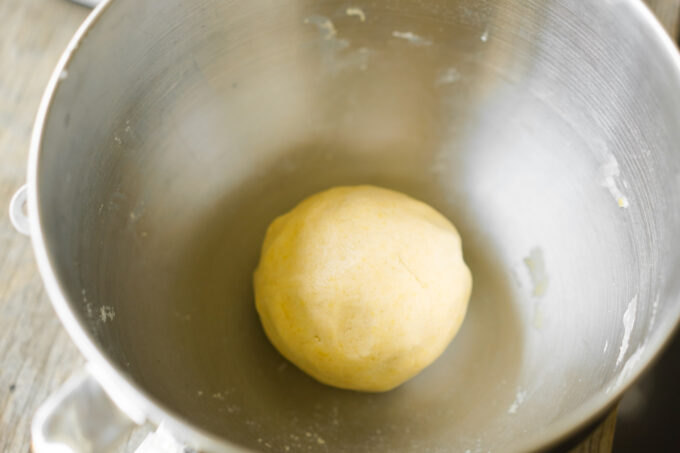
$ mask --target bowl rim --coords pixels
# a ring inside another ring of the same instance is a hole
[[[148,420],[157,426],[163,424],[179,441],[199,450],[216,451],[249,452],[253,451],[198,427],[191,421],[167,407],[142,388],[119,367],[107,358],[106,353],[97,346],[96,342],[74,312],[52,266],[43,233],[38,194],[38,178],[40,158],[47,120],[60,84],[62,72],[67,70],[81,43],[95,28],[102,16],[113,4],[115,0],[103,0],[88,16],[78,29],[62,54],[50,78],[40,102],[31,137],[28,160],[27,177],[28,194],[27,202],[31,241],[40,274],[54,310],[68,334],[87,361],[96,370],[95,376],[109,396],[136,421]],[[621,377],[621,370],[612,392],[601,391],[542,432],[532,436],[521,446],[524,451],[534,451],[554,447],[565,441],[571,436],[589,427],[611,409],[632,384],[662,352],[678,329],[680,322],[680,309],[675,320],[667,324],[666,330],[653,344],[645,345],[650,350],[635,365],[632,371]],[[668,34],[646,4],[640,0],[619,0],[616,4],[627,6],[630,15],[637,16],[641,26],[648,27],[655,42],[650,44],[658,47],[661,58],[665,58],[674,68],[675,76],[680,90],[680,53]]]

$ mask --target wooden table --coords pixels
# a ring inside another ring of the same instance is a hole
[[[45,293],[34,260],[29,239],[16,233],[9,221],[7,207],[12,194],[24,183],[30,134],[40,98],[53,68],[70,38],[90,10],[62,0],[0,0],[0,451],[6,453],[27,453],[30,449],[30,421],[38,406],[73,372],[83,366],[84,361],[59,323]],[[578,452],[611,452],[616,416],[613,411],[596,431],[573,451]],[[667,29],[676,31],[680,0],[649,0]],[[119,452],[131,452],[149,430],[148,425],[134,431],[119,448]]]

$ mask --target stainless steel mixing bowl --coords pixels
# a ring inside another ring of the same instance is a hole
[[[30,158],[28,199],[32,238],[43,277],[58,314],[114,399],[169,429],[184,442],[213,451],[328,451],[332,452],[525,451],[550,446],[606,410],[658,352],[680,317],[680,152],[680,63],[671,41],[640,2],[629,0],[589,1],[312,1],[116,0],[99,6],[75,39],[52,80],[39,115]],[[445,355],[415,379],[387,394],[367,394],[338,390],[317,383],[284,360],[266,340],[253,307],[251,278],[267,223],[311,193],[334,185],[368,183],[397,189],[432,204],[458,225],[475,282],[467,321]]]

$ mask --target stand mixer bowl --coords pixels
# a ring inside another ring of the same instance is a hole
[[[64,324],[87,358],[107,369],[113,386],[156,423],[166,422],[179,438],[210,451],[315,451],[347,452],[526,451],[550,447],[607,410],[653,359],[670,336],[680,316],[680,251],[675,242],[680,232],[680,64],[672,43],[640,1],[402,1],[356,2],[295,0],[246,2],[119,0],[99,6],[64,58],[45,99],[31,151],[28,194],[34,246],[48,291]],[[447,352],[419,376],[388,394],[365,394],[324,387],[285,361],[265,339],[253,305],[252,277],[267,224],[310,194],[335,185],[373,184],[398,190],[431,204],[457,224],[475,282],[467,319]]]

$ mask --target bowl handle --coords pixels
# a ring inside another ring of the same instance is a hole
[[[27,185],[22,185],[13,196],[10,202],[9,211],[10,220],[15,229],[20,233],[26,235],[30,235],[30,223],[28,217],[24,211],[27,199]]]
[[[129,432],[135,424],[110,398],[102,388],[89,369],[85,368],[71,377],[39,407],[31,423],[33,453],[70,453],[107,452],[120,441],[123,435]]]
[[[145,422],[145,418],[142,414],[120,406],[110,397],[96,378],[93,366],[88,366],[68,379],[62,386],[43,403],[34,416],[31,428],[33,453],[102,453],[111,451],[135,426]],[[149,435],[137,449],[137,453],[166,453],[187,451],[162,428]]]

